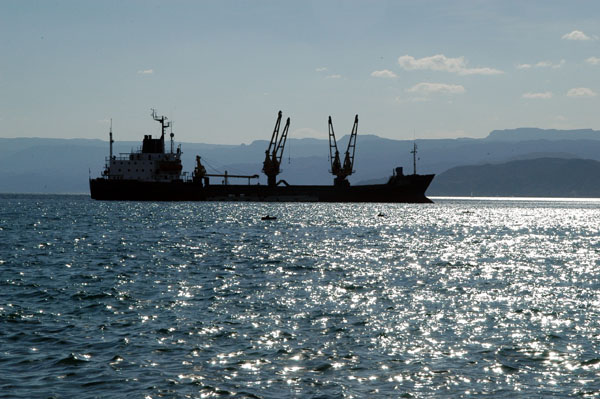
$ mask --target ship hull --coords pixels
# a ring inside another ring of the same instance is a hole
[[[189,181],[159,182],[148,182],[132,180],[110,179],[102,178],[90,179],[90,190],[92,198],[98,200],[168,201],[247,201],[270,202],[354,202],[429,203],[433,202],[425,196],[425,192],[435,175],[408,175],[396,180],[394,184],[381,184],[348,186],[300,185],[283,185],[272,187],[261,185],[212,185],[204,186],[200,183]]]

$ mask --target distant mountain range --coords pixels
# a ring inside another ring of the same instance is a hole
[[[417,173],[437,173],[427,195],[470,195],[473,190],[469,181],[477,181],[475,170],[484,171],[505,164],[514,174],[518,171],[510,169],[513,161],[543,158],[552,163],[549,158],[600,160],[600,130],[547,130],[531,128],[492,131],[486,138],[474,139],[469,138],[416,140],[418,150]],[[101,140],[21,138],[0,138],[0,192],[43,193],[89,193],[88,178],[99,176],[108,153],[108,142]],[[349,178],[352,184],[386,180],[396,166],[403,166],[405,173],[413,173],[412,151],[413,141],[388,139],[359,133],[356,152],[355,173]],[[246,145],[220,145],[193,143],[182,143],[184,170],[192,172],[196,155],[200,155],[209,172],[227,171],[231,174],[261,174],[261,184],[267,182],[261,172],[267,141],[258,140]],[[284,155],[281,178],[292,184],[331,184],[333,179],[329,173],[328,144],[327,139],[299,139],[289,138]],[[139,142],[115,142],[115,153],[127,153],[141,146],[141,136]],[[507,186],[498,184],[485,195],[510,195]],[[577,190],[573,189],[552,194],[557,196],[574,195]],[[338,147],[346,149],[348,135],[339,140]],[[532,186],[522,179],[513,179],[514,184]],[[583,170],[584,175],[595,174],[593,167]],[[544,173],[550,166],[537,168],[539,173]],[[467,165],[472,165],[466,169],[452,169]],[[561,165],[566,168],[575,164]]]
[[[533,197],[587,197],[600,198],[600,162],[592,160],[555,158],[536,158],[533,159],[513,161],[499,164],[489,164],[473,166],[462,166],[453,168],[436,177],[437,181],[428,192],[429,195],[460,196],[496,196]]]

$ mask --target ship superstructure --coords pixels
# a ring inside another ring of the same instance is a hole
[[[174,134],[171,129],[170,138],[170,151],[165,153],[165,135],[168,128],[172,127],[172,122],[168,121],[167,117],[157,115],[155,110],[153,109],[151,114],[154,120],[160,123],[161,127],[161,134],[160,138],[153,138],[152,135],[145,135],[142,143],[142,147],[137,151],[117,156],[113,155],[113,144],[112,121],[110,132],[110,152],[109,156],[106,160],[105,168],[102,174],[108,179],[115,180],[131,180],[149,182],[171,182],[181,180],[182,165],[181,160],[181,149],[179,145],[174,151]]]

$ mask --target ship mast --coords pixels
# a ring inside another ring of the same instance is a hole
[[[169,125],[170,125],[170,130],[171,128],[170,135],[170,151],[172,155],[174,151],[174,134],[172,130],[173,130],[173,121],[171,121]]]
[[[109,159],[113,159],[113,146],[114,140],[113,141],[112,123],[112,117],[110,120],[109,143]]]
[[[413,150],[409,153],[413,154],[413,174],[416,175],[416,159],[417,149],[416,140],[413,144]]]
[[[161,123],[161,148],[162,152],[164,153],[164,138],[166,129],[171,126],[171,122],[167,122],[168,117],[162,116],[157,116],[156,111],[153,107],[151,110],[152,110],[151,116],[152,116],[154,120]]]

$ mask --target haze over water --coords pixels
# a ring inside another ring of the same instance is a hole
[[[0,195],[0,397],[22,398],[163,397],[189,398],[212,397],[456,397],[489,394],[495,397],[592,396],[600,395],[600,271],[600,201],[476,200],[438,199],[435,204],[304,204],[95,202],[84,196],[36,196]],[[260,220],[266,213],[279,217],[271,222]]]

